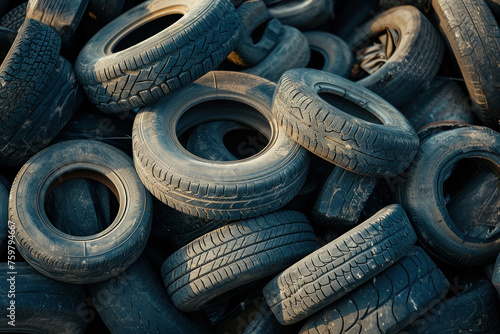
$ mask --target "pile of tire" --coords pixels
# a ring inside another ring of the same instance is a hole
[[[491,0],[21,0],[5,0],[0,3],[0,255],[0,332],[75,333],[284,333],[499,333],[500,321],[500,2]]]

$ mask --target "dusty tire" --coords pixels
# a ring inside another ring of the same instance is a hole
[[[411,6],[403,6],[387,10],[365,24],[348,37],[347,44],[354,50],[373,36],[385,30],[387,26],[396,27],[400,32],[401,42],[387,62],[379,70],[356,82],[380,96],[396,107],[399,107],[411,99],[419,90],[433,79],[439,68],[443,57],[443,43],[439,34],[428,19],[417,9]]]
[[[348,78],[354,62],[353,56],[348,45],[340,38],[332,34],[321,31],[309,31],[304,33],[304,34],[308,41],[311,51],[311,57],[307,68],[314,68]],[[315,62],[319,62],[320,66],[317,63],[315,67]]]
[[[275,85],[267,80],[250,75],[236,72],[211,72],[180,92],[176,93],[152,106],[142,109],[135,119],[133,131],[134,162],[140,178],[150,192],[162,202],[180,211],[205,219],[232,220],[244,219],[274,211],[286,204],[298,193],[304,182],[307,175],[308,159],[307,152],[287,136],[279,127],[271,112],[271,100]],[[247,159],[227,162],[213,162],[195,156],[182,147],[176,136],[189,128],[210,120],[231,120],[243,123],[259,129],[267,129],[271,133],[269,145],[257,154]],[[222,99],[231,99],[223,103]]]
[[[264,295],[275,316],[281,324],[292,324],[305,318],[322,309],[353,290],[397,261],[407,253],[416,240],[416,236],[404,211],[399,205],[391,205],[381,210],[369,219],[333,241],[289,267],[267,284],[263,290]]]
[[[317,249],[319,245],[311,226],[303,214],[291,211],[281,211],[250,219],[229,224],[207,234],[193,241],[167,258],[162,266],[162,275],[165,285],[174,305],[182,311],[194,311],[202,308],[205,304],[226,292],[259,279],[276,273]]]
[[[78,77],[90,101],[103,112],[115,113],[130,110],[153,103],[166,95],[187,85],[211,70],[226,58],[233,49],[239,37],[240,27],[236,12],[229,0],[212,0],[208,1],[184,0],[169,1],[163,0],[149,0],[124,13],[104,27],[90,39],[78,56],[75,66]],[[145,39],[138,27],[142,24],[161,18],[169,21],[162,24],[157,34]],[[129,35],[129,39],[121,39]]]
[[[500,28],[484,0],[462,0],[458,1],[438,0],[433,0],[432,4],[439,18],[439,25],[448,41],[457,60],[471,98],[475,106],[474,111],[478,117],[485,125],[496,127],[500,126],[500,96],[498,88],[500,84],[500,69],[498,65],[498,59],[500,59]]]
[[[157,278],[146,258],[142,256],[131,266],[121,274],[107,281],[89,285],[88,288],[96,309],[111,333],[133,334],[138,333],[172,333],[172,330],[188,334],[204,333],[201,327],[197,327],[183,314],[174,307],[161,283]]]
[[[151,226],[151,198],[136,175],[131,159],[122,152],[108,145],[92,141],[69,141],[52,145],[32,158],[22,167],[13,183],[9,205],[9,219],[16,224],[15,238],[19,253],[38,271],[53,279],[72,283],[85,284],[106,280],[122,272],[136,260],[144,248],[148,238]],[[107,185],[120,202],[117,216],[109,228],[97,234],[84,237],[75,237],[56,230],[47,218],[43,206],[45,197],[51,186],[67,179],[83,176],[92,179]]]
[[[311,29],[329,20],[333,20],[335,16],[333,9],[333,0],[317,0],[315,1],[303,0],[301,1],[284,1],[269,5],[268,4],[270,15],[278,19],[284,24],[296,27],[302,30]]]
[[[288,26],[283,26],[283,35],[278,45],[274,48],[272,52],[258,64],[252,67],[242,70],[242,72],[262,77],[274,82],[278,81],[283,73],[288,70],[294,68],[301,68],[307,66],[310,58],[310,52],[307,40],[304,35],[298,29]]]
[[[406,210],[424,247],[432,254],[444,261],[459,265],[477,265],[492,262],[500,251],[500,236],[493,227],[485,226],[480,234],[468,235],[467,230],[460,229],[451,219],[445,201],[443,190],[444,181],[452,174],[452,170],[460,160],[470,159],[474,162],[486,164],[498,175],[500,174],[500,134],[486,127],[463,126],[449,130],[436,128],[434,134],[431,127],[429,134],[422,138],[421,145],[411,167],[405,175],[406,180],[398,185],[396,193],[399,202]]]
[[[0,20],[0,26],[17,31],[21,26],[25,20],[26,16],[26,10],[28,2],[25,2],[15,7],[2,16]]]
[[[412,247],[406,256],[390,267],[346,296],[335,302],[321,312],[308,319],[300,331],[299,334],[322,334],[339,333],[338,329],[342,329],[342,333],[353,331],[360,333],[381,334],[397,333],[407,325],[431,308],[443,298],[448,290],[449,283],[443,273],[422,249],[418,247]]]
[[[4,320],[0,323],[0,332],[13,332],[55,334],[84,334],[87,323],[87,311],[81,312],[82,308],[85,304],[85,290],[80,286],[58,282],[50,279],[42,275],[25,263],[17,262],[15,268],[15,297],[10,299],[7,292],[10,290],[9,275],[10,270],[6,263],[0,263],[0,286],[2,293],[0,300],[2,304],[0,314]],[[15,327],[8,324],[10,311],[8,309],[11,300],[15,301]]]
[[[273,112],[281,125],[292,138],[311,152],[336,165],[355,173],[378,177],[399,175],[410,164],[418,148],[418,139],[415,132],[404,116],[387,102],[360,85],[335,75],[312,69],[295,69],[286,72],[279,81],[273,99]]]

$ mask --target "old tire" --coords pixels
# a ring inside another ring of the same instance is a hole
[[[348,45],[340,38],[327,32],[319,31],[309,31],[304,33],[311,50],[311,57],[307,68],[314,68],[348,78],[354,62],[353,56]],[[319,62],[320,66],[314,62]]]

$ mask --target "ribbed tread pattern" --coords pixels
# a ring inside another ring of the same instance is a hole
[[[306,217],[299,212],[283,211],[229,224],[209,233],[193,241],[176,252],[165,261],[162,267],[162,274],[165,284],[175,306],[184,311],[193,311],[203,306],[206,302],[227,291],[260,278],[273,274],[285,268],[294,262],[317,249],[319,244],[313,231]]]
[[[398,205],[390,205],[377,213],[365,222],[304,258],[275,277],[263,290],[266,300],[280,323],[289,324],[297,322],[309,316],[350,292],[404,256],[416,240],[416,236],[402,207]]]
[[[396,333],[437,303],[445,296],[449,286],[449,282],[437,266],[421,248],[413,247],[405,257],[352,292],[334,303],[321,312],[308,319],[300,331],[299,334],[325,334],[344,333],[348,334],[369,333],[377,334]]]
[[[21,26],[25,20],[26,14],[26,10],[28,2],[24,2],[10,10],[5,15],[0,18],[0,26],[17,31]]]

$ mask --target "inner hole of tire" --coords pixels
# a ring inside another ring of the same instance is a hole
[[[129,48],[151,37],[167,28],[172,25],[176,22],[183,17],[183,14],[170,14],[168,15],[162,16],[155,19],[133,30],[129,33],[122,37],[117,44],[112,47],[112,52],[119,52]]]
[[[377,117],[367,110],[361,107],[355,103],[349,100],[334,93],[328,92],[319,92],[318,95],[324,100],[328,103],[345,113],[360,119],[368,122],[382,125],[383,124]]]
[[[227,132],[215,133],[211,140],[215,139],[223,145],[220,150],[226,150],[238,160],[248,158],[258,153],[268,145],[271,134],[271,127],[267,119],[262,114],[252,107],[243,103],[231,100],[211,100],[196,105],[192,107],[183,114],[178,121],[176,130],[178,139],[182,146],[189,151],[187,143],[189,138],[198,125],[206,125],[211,122],[222,121],[230,121],[238,123],[240,126],[235,126]],[[196,140],[203,140],[202,137]]]
[[[459,160],[452,168],[452,171],[447,179],[443,182],[443,198],[450,217],[454,224],[461,232],[467,240],[480,240],[500,238],[500,224],[498,219],[500,210],[500,175],[492,167],[491,163],[484,159],[474,158]]]
[[[64,233],[75,236],[85,236],[94,235],[103,231],[111,225],[117,216],[119,209],[119,201],[117,189],[109,180],[100,182],[106,178],[102,174],[91,171],[74,171],[63,175],[55,182],[50,186],[45,197],[44,206],[45,212],[50,222],[58,229]]]
[[[315,48],[311,48],[310,51],[310,60],[307,66],[307,68],[319,69],[322,70],[325,64],[325,58],[323,54],[318,50]]]
[[[257,44],[262,38],[265,32],[267,25],[268,21],[266,21],[259,25],[254,29],[250,35],[254,44]]]

